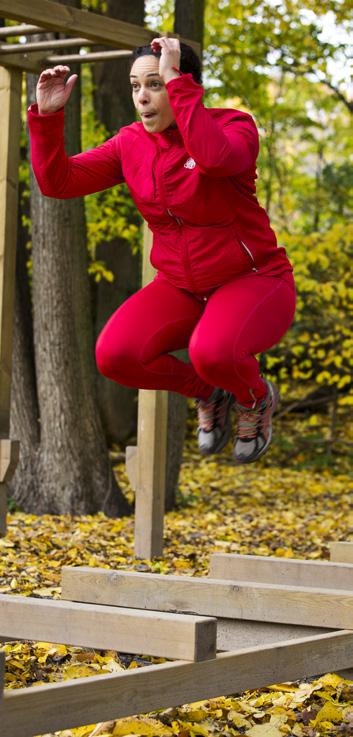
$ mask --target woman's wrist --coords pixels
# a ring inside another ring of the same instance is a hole
[[[177,67],[174,67],[169,69],[163,74],[164,82],[166,83],[172,80],[180,77],[182,73],[181,72]]]

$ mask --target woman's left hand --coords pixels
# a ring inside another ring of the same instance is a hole
[[[173,66],[179,68],[180,62],[180,43],[178,39],[166,37],[160,37],[152,40],[151,44],[152,50],[156,51],[161,50],[161,54],[159,66],[159,73],[162,78],[166,82],[173,78],[177,77],[178,73],[172,68]]]

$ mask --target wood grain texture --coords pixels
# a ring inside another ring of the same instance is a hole
[[[0,67],[0,106],[2,123],[0,141],[0,435],[3,439],[9,436],[13,333],[16,248],[17,228],[18,178],[21,114],[21,73]]]
[[[5,653],[2,651],[0,651],[0,703],[3,697],[4,685],[5,662]]]
[[[215,579],[229,579],[235,581],[251,581],[263,583],[333,589],[353,590],[353,565],[339,564],[333,562],[321,561],[299,560],[258,556],[217,553],[211,556],[209,577]]]
[[[188,660],[200,660],[214,657],[216,652],[216,619],[178,615],[132,609],[57,601],[10,595],[0,595],[0,632],[3,637],[47,641],[103,649],[109,649],[133,653],[146,653],[150,655]]]
[[[127,470],[132,471],[131,478],[136,495],[135,500],[135,556],[150,559],[163,553],[163,534],[165,503],[167,450],[168,398],[168,392],[161,391],[140,390],[138,396],[138,423],[137,446],[132,468],[128,463]],[[155,272],[150,263],[150,253],[152,245],[152,234],[146,223],[144,223],[142,284],[145,285],[153,279]]]
[[[330,559],[332,562],[349,564],[353,564],[353,542],[336,542],[329,544],[330,554]]]
[[[341,590],[283,586],[248,582],[234,582],[204,578],[116,571],[83,567],[72,568],[64,567],[62,571],[62,597],[67,599],[164,611],[195,613],[207,616],[232,618],[327,628],[342,629],[353,629],[353,592]]]
[[[136,46],[148,44],[155,36],[155,32],[136,25],[88,11],[84,11],[49,0],[31,0],[30,4],[27,0],[0,0],[0,16],[37,25],[53,31],[86,37],[98,43],[109,43],[117,47],[132,48]],[[198,54],[200,48],[199,44],[187,39],[181,39],[193,47]]]
[[[353,662],[353,632],[341,632],[293,642],[283,641],[274,645],[242,650],[235,653],[222,653],[212,660],[201,663],[169,663],[141,668],[125,673],[79,679],[51,685],[5,692],[3,702],[0,706],[0,716],[3,733],[12,737],[26,737],[113,719],[192,702],[197,700],[237,693],[246,690],[347,668]]]

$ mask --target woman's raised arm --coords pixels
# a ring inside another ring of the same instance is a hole
[[[116,135],[101,145],[89,151],[68,157],[65,151],[64,132],[64,107],[70,96],[78,75],[71,75],[65,84],[65,79],[70,70],[67,66],[59,65],[51,69],[44,70],[40,75],[37,86],[37,104],[31,105],[28,112],[28,121],[30,134],[32,166],[40,189],[43,195],[60,199],[81,196],[106,189],[124,181],[121,164],[119,135]]]

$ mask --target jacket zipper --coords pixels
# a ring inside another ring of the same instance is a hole
[[[161,165],[160,170],[160,175],[159,179],[160,185],[160,196],[162,204],[165,209],[167,213],[177,224],[180,228],[183,224],[183,220],[174,214],[167,206],[164,187],[163,178],[163,168]],[[185,273],[189,281],[191,289],[194,290],[194,287],[187,246],[181,237],[181,243],[182,257]]]
[[[256,266],[254,257],[251,251],[248,247],[244,242],[245,241],[240,240],[240,242],[250,257],[253,265],[251,270],[257,272],[258,270]]]

